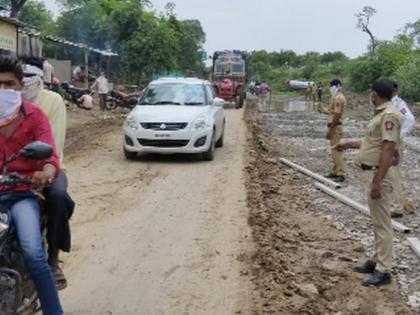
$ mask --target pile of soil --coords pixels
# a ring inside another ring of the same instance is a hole
[[[256,100],[249,100],[246,112],[246,121],[249,127],[247,177],[249,220],[255,245],[255,251],[250,261],[253,281],[255,288],[253,297],[254,307],[254,314],[343,314],[379,314],[415,314],[406,305],[406,300],[395,283],[380,289],[362,287],[361,282],[362,276],[352,271],[353,263],[365,260],[364,247],[343,231],[338,230],[335,223],[320,214],[323,205],[314,202],[320,193],[312,189],[307,179],[280,163],[278,159],[293,150],[293,146],[279,146],[272,134],[267,133]]]

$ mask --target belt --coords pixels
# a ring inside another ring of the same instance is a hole
[[[336,123],[337,124],[333,127],[337,126],[342,125],[342,122],[340,122]],[[330,123],[328,123],[327,127],[330,128],[332,124]]]
[[[376,170],[380,169],[379,168],[379,166],[372,166],[364,164],[361,164],[361,169],[365,171]]]

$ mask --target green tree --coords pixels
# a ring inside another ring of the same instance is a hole
[[[418,50],[414,52],[406,63],[398,68],[392,78],[399,83],[399,93],[404,97],[410,100],[420,101],[420,97],[419,93],[420,89],[420,51]]]
[[[17,17],[18,13],[21,11],[27,0],[0,0],[0,6],[2,6],[8,8],[9,13],[9,17],[13,18]]]
[[[45,34],[50,34],[48,35],[54,34],[55,30],[55,22],[53,18],[53,14],[47,10],[44,3],[36,0],[29,0],[22,9],[17,16],[19,20],[30,25]]]
[[[155,73],[170,71],[177,69],[177,56],[172,52],[177,51],[178,44],[175,32],[165,22],[160,19],[156,19],[153,13],[146,12],[142,15],[140,23],[141,27],[123,44],[123,62],[126,68],[127,74],[132,80],[139,81],[149,78]]]
[[[363,32],[368,34],[369,35],[371,44],[370,43],[371,52],[373,53],[376,47],[376,41],[374,36],[370,28],[370,24],[371,18],[375,15],[377,11],[372,7],[368,6],[364,6],[366,7],[363,7],[362,11],[354,15],[356,16],[358,21],[357,24],[357,28],[361,29],[362,31]]]

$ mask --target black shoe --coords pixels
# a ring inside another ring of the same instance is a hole
[[[365,286],[378,286],[388,284],[391,282],[391,276],[389,273],[385,273],[377,271],[374,272],[374,273],[364,278],[362,284]]]
[[[335,176],[337,177],[333,178],[333,181],[336,182],[340,183],[345,181],[345,177],[343,176]]]
[[[373,273],[375,272],[376,264],[375,262],[369,260],[365,262],[366,263],[356,265],[354,266],[354,270],[360,273]]]
[[[331,179],[339,177],[338,176],[332,173],[327,174],[329,175],[323,176],[326,178],[330,178]]]
[[[391,211],[391,218],[401,218],[403,217],[403,213],[397,212],[395,212]]]

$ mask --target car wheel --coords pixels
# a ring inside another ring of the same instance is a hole
[[[127,160],[134,160],[137,156],[137,152],[132,152],[125,149],[125,146],[123,149],[124,155]]]
[[[223,127],[221,136],[220,137],[216,143],[215,146],[218,148],[220,148],[224,146],[224,141],[225,125],[225,120],[223,123]]]
[[[203,160],[208,161],[212,161],[214,159],[215,147],[215,130],[213,130],[213,132],[211,142],[209,149],[205,152],[203,154]]]

